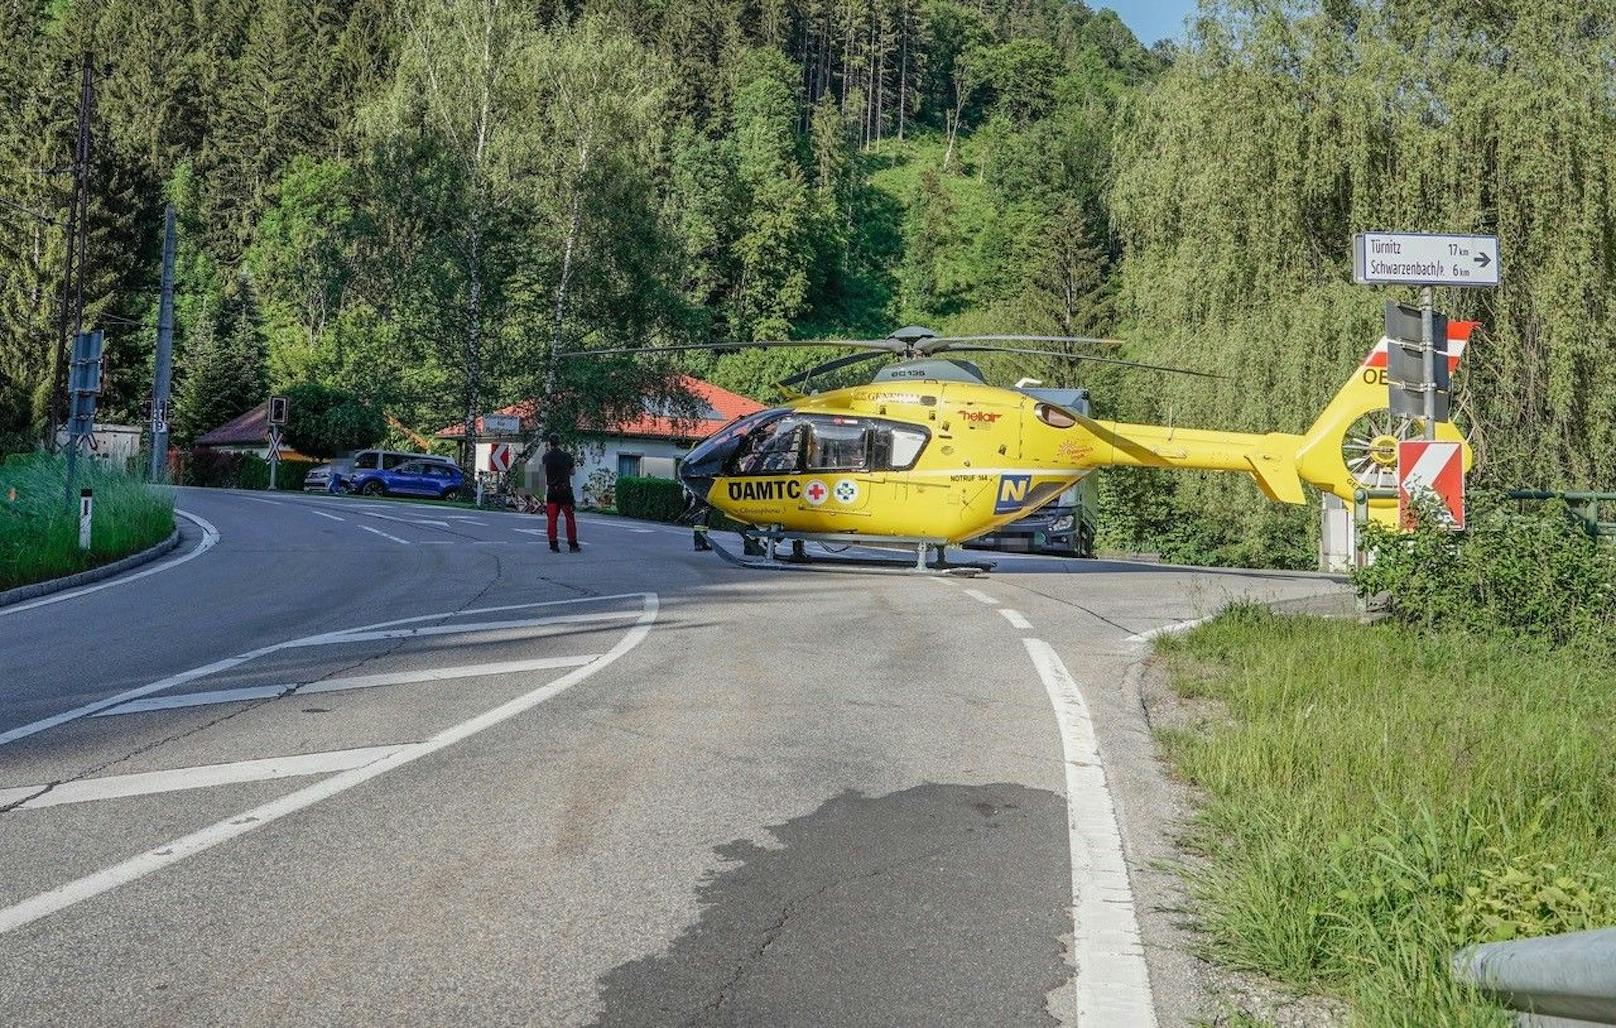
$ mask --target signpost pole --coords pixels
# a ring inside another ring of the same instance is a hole
[[[1424,388],[1423,400],[1424,408],[1423,437],[1429,441],[1436,439],[1436,421],[1437,393],[1435,363],[1436,352],[1433,325],[1434,291],[1432,286],[1424,285],[1420,293],[1422,345],[1422,361]]]
[[[273,492],[277,487],[277,478],[281,432],[279,426],[271,426],[269,472],[269,490]]]
[[[170,398],[173,325],[173,285],[176,243],[176,215],[174,206],[170,204],[166,207],[157,340],[155,353],[151,427],[152,443],[150,478],[152,482],[161,482],[166,478],[168,438],[168,409]]]

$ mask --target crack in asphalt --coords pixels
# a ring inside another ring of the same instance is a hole
[[[764,929],[762,941],[738,962],[730,977],[720,986],[712,1002],[686,1022],[687,1026],[700,1024],[702,1015],[719,1012],[728,1000],[731,992],[761,960],[766,952],[781,935],[792,918],[799,915],[804,907],[812,903],[833,888],[876,878],[902,867],[928,860],[948,850],[948,846],[938,846],[917,855],[888,863],[864,873],[831,879],[812,891],[787,902],[771,925]]]

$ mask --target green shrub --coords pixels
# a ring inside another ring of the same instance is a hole
[[[682,485],[675,480],[651,477],[619,476],[616,481],[615,499],[618,512],[624,516],[656,521],[675,522],[686,509],[687,503]]]
[[[1100,549],[1155,553],[1168,562],[1209,566],[1308,569],[1316,567],[1317,507],[1276,504],[1261,497],[1250,483],[1228,474],[1199,474],[1143,468],[1107,468],[1096,474],[1097,542]]]
[[[77,461],[75,488],[91,488],[94,495],[91,548],[87,553],[78,549],[78,514],[76,501],[70,505],[66,493],[65,460],[58,456],[38,453],[8,457],[0,468],[0,589],[58,577],[116,560],[160,542],[174,530],[173,503],[167,491],[155,489],[96,460]]]
[[[321,462],[282,458],[277,472],[276,481],[276,490],[293,491],[301,491],[308,473]]]
[[[1370,525],[1365,542],[1375,552],[1375,563],[1354,573],[1354,585],[1362,596],[1386,596],[1387,608],[1398,619],[1416,625],[1458,627],[1481,631],[1509,630],[1563,644],[1576,640],[1609,644],[1616,632],[1616,549],[1588,537],[1581,521],[1559,501],[1518,509],[1495,494],[1478,494],[1470,499],[1466,531],[1454,533],[1441,527],[1434,511],[1425,509],[1412,532],[1400,533]]]
[[[269,486],[269,462],[255,454],[220,451],[199,447],[184,453],[176,480],[183,485],[219,488],[234,488],[265,491]],[[278,490],[300,490],[308,473],[318,462],[282,459],[277,472],[276,485]]]
[[[264,490],[268,488],[269,474],[269,465],[268,461],[253,454],[240,454],[236,466],[234,477],[229,487],[254,490]]]

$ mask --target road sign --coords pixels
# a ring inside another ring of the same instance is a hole
[[[1410,417],[1429,418],[1433,421],[1447,421],[1449,410],[1451,365],[1448,359],[1448,320],[1445,314],[1431,312],[1431,340],[1434,351],[1429,366],[1425,360],[1423,310],[1387,300],[1385,312],[1386,361],[1389,409],[1395,414]],[[1434,391],[1431,405],[1427,405],[1426,391]],[[1427,382],[1427,366],[1431,371]]]
[[[1394,285],[1399,284],[1473,287],[1498,286],[1500,279],[1499,249],[1497,236],[1378,232],[1363,232],[1354,236],[1354,281],[1360,284]]]
[[[284,396],[271,396],[269,400],[268,415],[268,421],[270,425],[283,425],[288,422],[289,400]]]
[[[1397,476],[1400,523],[1407,527],[1412,525],[1411,505],[1415,498],[1424,493],[1434,493],[1446,511],[1450,528],[1463,529],[1465,522],[1463,448],[1459,442],[1415,440],[1399,442]]]
[[[282,434],[278,425],[272,424],[270,430],[266,458],[272,465],[280,459],[280,453],[282,438]]]
[[[510,469],[513,459],[513,451],[509,444],[499,443],[492,446],[489,453],[489,464],[492,471],[498,473],[504,473]]]
[[[518,415],[504,414],[485,414],[482,418],[482,432],[486,435],[514,435],[519,433],[521,428],[521,420]]]

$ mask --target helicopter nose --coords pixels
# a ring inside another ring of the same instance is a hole
[[[733,441],[708,440],[697,447],[681,462],[678,474],[681,482],[689,492],[699,500],[705,501],[722,467],[727,454],[733,447]]]

